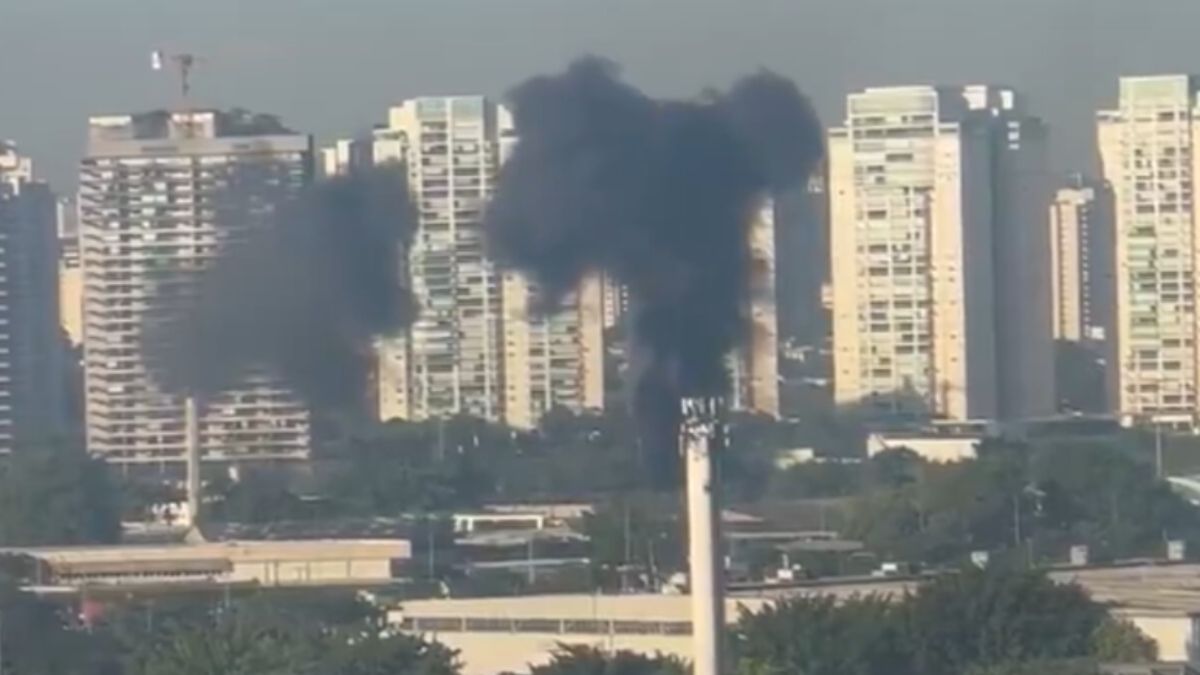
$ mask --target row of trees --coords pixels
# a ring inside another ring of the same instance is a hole
[[[1112,438],[1032,443],[984,442],[975,460],[948,464],[929,463],[904,449],[884,452],[860,464],[822,464],[797,467],[774,477],[775,483],[791,495],[832,499],[837,523],[846,536],[863,541],[869,549],[887,557],[938,564],[957,563],[974,550],[1010,550],[1026,560],[1062,560],[1068,546],[1086,544],[1099,559],[1161,555],[1168,539],[1200,539],[1200,519],[1195,509],[1156,477],[1154,466],[1129,445]]]
[[[806,675],[1093,675],[1101,662],[1146,662],[1156,658],[1156,646],[1133,626],[1114,618],[1076,586],[1057,586],[1042,575],[1026,571],[994,570],[966,570],[937,579],[903,598],[864,596],[841,601],[828,597],[797,597],[740,618],[732,634],[733,657],[737,675],[780,675],[798,673]],[[611,654],[584,647],[563,647],[550,664],[532,669],[532,675],[686,675],[687,664],[669,656],[648,656],[624,652]]]
[[[973,550],[1015,550],[1028,560],[1061,560],[1069,545],[1087,544],[1097,558],[1131,557],[1162,554],[1167,539],[1195,539],[1200,537],[1200,519],[1195,509],[1154,476],[1153,467],[1116,444],[1093,442],[1059,442],[1045,446],[1003,443],[984,443],[976,460],[947,465],[929,464],[906,452],[885,453],[871,461],[869,484],[852,503],[846,534],[863,539],[872,549],[907,560],[941,563],[959,560]]]
[[[15,578],[0,579],[0,642],[3,648],[0,670],[18,675],[284,675],[337,673],[341,675],[458,675],[459,666],[455,653],[443,646],[393,631],[386,626],[382,613],[346,592],[258,592],[240,597],[163,596],[141,601],[114,601],[100,609],[81,613],[18,590]]]
[[[860,540],[881,556],[939,564],[961,561],[970,551],[1011,549],[1032,560],[1060,558],[1068,545],[1087,544],[1098,557],[1129,557],[1160,553],[1167,539],[1200,540],[1200,522],[1194,508],[1157,479],[1153,466],[1124,439],[1046,442],[1033,444],[984,443],[975,461],[933,465],[904,450],[883,453],[861,463],[808,464],[779,472],[771,463],[777,451],[795,441],[795,427],[744,416],[732,425],[732,448],[724,456],[726,489],[731,502],[776,498],[820,500],[821,523],[791,523],[797,527],[828,527]],[[631,436],[632,425],[618,413],[579,416],[556,412],[534,433],[523,433],[475,419],[369,426],[321,450],[310,492],[301,493],[279,473],[248,471],[237,483],[215,473],[208,482],[212,519],[254,523],[315,518],[394,515],[474,508],[488,501],[545,498],[589,499],[619,505],[587,527],[594,538],[622,544],[622,561],[662,562],[678,539],[679,525],[670,517],[676,510],[669,497],[652,497],[656,485],[646,478],[648,463],[672,464],[675,454],[658,452],[648,457]],[[181,497],[160,485],[115,481],[109,469],[74,445],[52,445],[19,452],[0,465],[0,545],[12,546],[109,542],[118,538],[120,516],[137,518],[149,503]],[[598,559],[614,558],[613,546],[599,546]]]
[[[1031,663],[1143,661],[1155,658],[1155,646],[1131,625],[1116,620],[1077,586],[1057,585],[1037,572],[969,569],[957,574],[945,575],[902,598],[858,597],[841,602],[828,598],[801,597],[775,605],[758,614],[742,617],[735,634],[736,650],[742,673],[805,673],[809,675],[957,675],[968,673],[1003,673]],[[1050,667],[1036,672],[1058,672]]]
[[[245,476],[245,486],[229,485],[219,478],[214,482],[225,499],[215,516],[224,520],[252,522],[338,516],[372,516],[475,508],[485,502],[548,499],[587,500],[631,493],[674,489],[677,484],[678,453],[672,448],[644,448],[634,434],[635,426],[623,411],[577,415],[560,409],[550,412],[536,431],[526,432],[468,417],[412,423],[396,422],[362,427],[319,449],[318,458],[317,502],[305,504],[283,479],[262,474]],[[793,426],[745,416],[734,419],[732,449],[725,455],[727,484],[734,498],[758,496],[770,477],[770,456],[790,443]]]
[[[114,542],[120,537],[121,495],[108,469],[101,460],[90,458],[78,445],[64,443],[46,445],[15,453],[0,465],[0,546],[35,546]]]

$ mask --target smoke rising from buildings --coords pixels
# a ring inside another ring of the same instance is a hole
[[[821,128],[809,102],[790,81],[766,71],[743,78],[726,93],[708,93],[698,101],[657,102],[619,80],[613,64],[590,57],[571,64],[564,73],[530,79],[509,93],[519,143],[501,171],[486,223],[490,251],[500,264],[525,271],[540,283],[548,308],[565,297],[588,272],[606,270],[629,287],[633,301],[634,410],[642,425],[642,441],[656,449],[674,448],[680,396],[719,395],[728,387],[725,359],[746,331],[750,284],[749,225],[769,191],[797,185],[806,177],[822,154]]]
[[[264,370],[281,377],[314,406],[343,406],[360,402],[367,391],[371,340],[401,330],[411,318],[413,303],[402,281],[400,263],[414,224],[404,172],[397,168],[376,168],[318,183],[269,210],[262,222],[248,226],[243,219],[234,229],[246,234],[225,243],[214,263],[200,273],[196,285],[181,285],[171,306],[178,309],[165,321],[148,327],[146,343],[158,382],[168,390],[208,395],[234,384],[249,373]],[[246,214],[262,209],[261,180],[243,181],[257,187],[240,195],[234,179],[224,210],[231,219],[256,218]]]

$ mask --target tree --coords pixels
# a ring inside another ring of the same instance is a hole
[[[71,628],[63,608],[20,590],[12,579],[0,575],[0,616],[4,617],[0,629],[0,639],[4,646],[0,670],[19,675],[82,675],[89,672],[88,656],[92,651],[88,636]]]
[[[0,545],[16,546],[60,545],[115,542],[120,536],[120,500],[111,480],[106,465],[100,460],[89,457],[80,447],[65,444],[17,448],[0,472]]]
[[[982,570],[968,568],[957,574],[944,575],[920,587],[903,605],[915,671],[928,675],[958,675],[971,666],[989,666],[1015,662],[1072,658],[1090,656],[1092,651],[1092,636],[1108,617],[1104,608],[1091,600],[1079,586],[1056,584],[1039,572],[1001,569]]]
[[[772,472],[768,490],[772,497],[783,498],[837,498],[855,495],[861,491],[863,471],[861,465],[837,462],[829,463],[808,463],[792,466],[784,470]]]
[[[1153,661],[1158,658],[1157,644],[1145,635],[1135,626],[1129,622],[1110,617],[1095,629],[1091,638],[1091,653],[1099,662],[1112,662],[1127,663]]]
[[[911,487],[902,490],[886,491],[864,495],[854,501],[845,533],[851,538],[863,541],[869,549],[882,555],[903,560],[925,560],[925,555],[919,535],[922,523],[922,516],[917,507],[915,493]]]
[[[299,497],[292,493],[284,477],[268,469],[246,470],[238,480],[230,484],[221,498],[215,514],[219,520],[241,523],[264,523],[281,520],[295,520],[304,517],[304,506]]]
[[[127,607],[110,617],[100,630],[118,660],[117,669],[127,675],[281,675],[338,673],[342,675],[456,675],[459,667],[455,653],[441,646],[388,630],[382,615],[347,592],[291,592],[277,591],[220,601],[192,601],[165,607]]]
[[[797,597],[769,606],[757,614],[744,614],[735,628],[734,641],[739,673],[747,675],[803,673],[807,675],[907,675],[913,671],[905,669],[909,658],[903,643],[902,623],[898,618],[901,608],[882,596],[853,597],[841,603],[833,597]]]
[[[910,449],[901,447],[887,450],[875,455],[868,460],[866,477],[869,485],[882,489],[897,489],[918,481],[922,467],[923,461],[917,454]]]
[[[1080,665],[1105,660],[1141,661],[1154,658],[1152,644],[1131,625],[1118,622],[1076,585],[1057,585],[1040,573],[998,566],[985,570],[971,568],[938,577],[920,586],[914,593],[899,598],[855,597],[840,603],[832,598],[795,597],[741,617],[734,631],[739,671],[745,675],[800,673],[807,675],[961,675],[968,673],[999,675],[1051,672],[1076,673]],[[1054,669],[1039,672],[1029,664],[1054,664]]]
[[[1164,538],[1189,539],[1200,535],[1200,526],[1196,509],[1170,490],[1167,484],[1158,480],[1151,465],[1141,460],[1125,445],[1094,441],[1060,442],[1035,450],[1030,461],[1030,476],[1037,484],[1052,486],[1060,492],[1060,496],[1045,506],[1054,526],[1046,535],[1063,547],[1072,544],[1087,544],[1099,556],[1129,557],[1159,553]]]
[[[871,551],[916,562],[940,565],[961,564],[972,551],[1008,552],[1012,557],[1030,561],[1063,560],[1070,545],[1087,544],[1095,558],[1125,558],[1161,554],[1164,539],[1200,539],[1200,523],[1196,509],[1156,478],[1151,466],[1119,439],[1058,439],[1021,443],[992,441],[980,443],[977,459],[946,464],[929,463],[899,451],[879,454],[868,462],[863,488],[851,501],[847,535],[862,540]]]
[[[342,675],[457,675],[459,671],[457,656],[446,647],[403,634],[389,633],[384,635],[370,634],[352,642],[335,642],[321,659],[324,667],[318,672]]]
[[[675,657],[660,654],[652,656],[628,651],[607,652],[590,646],[560,644],[548,664],[530,667],[530,675],[688,675],[690,668],[687,663]]]
[[[588,539],[589,554],[597,587],[615,591],[623,585],[617,571],[624,566],[633,566],[652,573],[658,570],[675,570],[682,565],[681,551],[684,547],[682,526],[673,509],[664,510],[651,499],[626,498],[600,507],[593,513],[585,517],[582,530]]]
[[[246,625],[229,618],[219,618],[210,626],[174,625],[164,637],[147,646],[146,652],[127,666],[130,675],[281,675],[310,671],[311,666],[318,658],[314,644],[288,632],[265,629],[259,626]]]
[[[1017,662],[995,665],[969,668],[963,675],[1098,675],[1099,671],[1095,661],[1088,659],[1069,659],[1067,660]]]

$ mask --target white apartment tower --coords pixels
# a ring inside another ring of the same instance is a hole
[[[65,433],[65,374],[63,370],[64,343],[58,326],[57,249],[54,196],[46,184],[34,180],[32,160],[18,153],[16,145],[0,141],[0,452],[6,453],[26,442],[38,442]]]
[[[545,412],[556,406],[578,411],[603,407],[603,301],[600,282],[588,279],[568,300],[562,310],[546,316],[535,306],[536,288],[518,273],[500,273],[485,255],[483,216],[500,167],[516,142],[509,111],[482,96],[412,98],[390,110],[387,126],[375,130],[369,141],[336,144],[324,153],[327,171],[338,174],[364,163],[398,162],[405,166],[419,222],[404,265],[419,312],[406,333],[380,341],[377,402],[379,418],[417,420],[468,414],[524,428],[534,427]]]
[[[849,96],[846,124],[829,132],[829,174],[836,402],[845,405],[862,405],[876,413],[957,419],[1034,416],[1054,410],[1050,298],[1040,299],[1049,283],[1047,204],[1035,183],[1044,175],[1041,125],[1021,115],[1011,90],[978,86],[958,88],[920,86],[870,89]]]
[[[464,413],[498,421],[503,413],[501,281],[498,273],[484,255],[482,219],[499,164],[501,136],[509,133],[510,124],[504,111],[481,97],[416,98],[391,109],[387,128],[403,138],[403,158],[420,223],[408,254],[408,273],[418,312],[408,333],[387,343],[380,375],[380,417],[418,420]]]
[[[1197,257],[1200,253],[1198,202],[1195,195],[1200,158],[1200,100],[1196,78],[1186,75],[1123,78],[1120,82],[1117,108],[1098,113],[1098,138],[1104,175],[1113,190],[1116,228],[1116,382],[1119,412],[1130,417],[1149,417],[1159,422],[1195,426],[1198,410],[1197,387],[1200,382],[1200,356],[1197,341]]]
[[[89,125],[88,154],[81,164],[79,202],[81,251],[84,273],[84,347],[86,428],[89,450],[113,462],[159,464],[184,461],[184,401],[157,388],[150,375],[141,345],[143,327],[170,314],[161,291],[170,285],[185,292],[222,245],[236,241],[267,216],[274,203],[299,191],[312,178],[311,138],[235,115],[211,112],[191,112],[93,117]],[[274,378],[256,374],[237,386],[205,400],[200,419],[202,452],[210,459],[288,459],[305,457],[310,449],[310,422],[308,409]]]

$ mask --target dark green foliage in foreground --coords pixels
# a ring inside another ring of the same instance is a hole
[[[929,582],[905,598],[858,597],[839,603],[827,598],[798,597],[740,619],[734,638],[741,673],[803,673],[807,675],[961,675],[968,672],[991,673],[1021,672],[1019,664],[1073,661],[1145,661],[1155,657],[1153,645],[1132,626],[1118,622],[1075,585],[1057,585],[1037,572],[970,569]]]
[[[581,646],[560,645],[549,663],[530,668],[530,675],[685,675],[691,671],[688,664],[674,657],[659,655],[651,656],[627,651],[607,652],[593,647]]]
[[[0,546],[41,546],[115,542],[120,536],[120,498],[103,461],[89,457],[78,445],[63,443],[18,448],[0,468]]]

